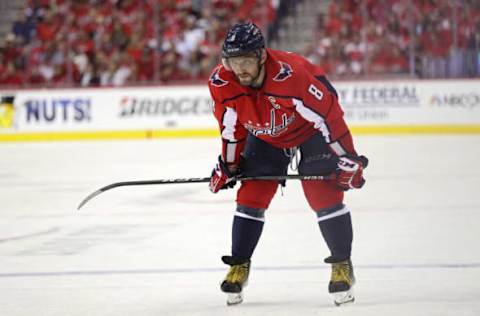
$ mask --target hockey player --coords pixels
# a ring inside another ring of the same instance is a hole
[[[334,175],[334,179],[323,181],[301,181],[305,196],[310,206],[316,213],[321,233],[331,253],[325,262],[331,264],[331,279],[327,290],[334,295],[335,305],[354,301],[352,287],[355,281],[351,259],[352,227],[349,209],[343,203],[344,190],[361,188],[365,181],[361,173],[369,161],[363,156],[357,155],[334,88],[327,79],[322,69],[309,63],[306,59],[296,54],[265,48],[264,38],[258,27],[252,23],[240,23],[232,27],[227,34],[222,47],[222,63],[214,68],[209,80],[209,88],[214,104],[214,114],[220,126],[222,142],[222,152],[212,174],[209,188],[213,192],[235,185],[230,179],[237,175],[249,176],[286,175],[289,164],[298,149],[302,155],[297,170],[304,175]],[[252,255],[261,235],[264,223],[264,214],[277,189],[279,181],[242,181],[237,194],[237,205],[233,221],[231,255],[222,257],[222,261],[231,267],[220,289],[228,294],[227,304],[236,304],[242,302],[242,289],[247,284]]]

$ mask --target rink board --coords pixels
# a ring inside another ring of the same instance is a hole
[[[0,141],[123,139],[130,139],[219,136],[217,124],[212,114],[212,103],[207,86],[168,86],[161,87],[34,90],[0,91]],[[334,83],[347,121],[354,134],[465,134],[480,133],[480,80],[465,80],[405,81],[374,81],[340,82]]]

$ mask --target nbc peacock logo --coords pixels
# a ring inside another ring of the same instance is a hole
[[[1,96],[0,101],[0,129],[6,128],[10,128],[13,126],[14,110],[14,96]]]

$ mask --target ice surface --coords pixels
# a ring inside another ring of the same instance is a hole
[[[328,255],[313,214],[308,208],[298,182],[289,182],[282,195],[279,191],[267,214],[267,221],[263,235],[254,257],[250,280],[243,305],[227,307],[218,286],[226,270],[219,257],[228,254],[235,193],[232,189],[213,196],[205,184],[183,184],[117,188],[99,195],[78,212],[75,208],[84,197],[100,187],[116,181],[208,176],[218,154],[220,145],[217,139],[155,140],[146,141],[17,143],[0,145],[0,315],[295,315],[456,315],[480,315],[480,200],[478,196],[480,184],[480,136],[363,136],[356,137],[357,149],[371,159],[366,173],[367,183],[365,189],[347,194],[346,202],[352,211],[355,232],[353,260],[357,275],[356,303],[336,308],[327,292],[329,269],[321,260]]]

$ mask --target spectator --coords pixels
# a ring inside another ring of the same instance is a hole
[[[111,80],[111,85],[116,86],[123,86],[130,82],[134,73],[134,67],[130,61],[127,53],[122,53],[118,55],[118,59],[115,63],[118,65],[112,75]]]
[[[31,70],[26,82],[34,86],[45,84],[45,80],[42,74],[41,74],[38,66],[34,66]]]
[[[55,73],[54,64],[53,64],[51,56],[47,55],[44,61],[39,66],[39,72],[43,78],[44,82],[51,83],[54,75]]]
[[[116,60],[112,59],[108,59],[110,60],[106,60],[100,64],[100,85],[103,86],[112,86],[113,84],[113,77],[117,68]]]
[[[60,21],[54,15],[51,9],[46,8],[43,12],[43,15],[39,17],[39,22],[37,25],[37,35],[40,40],[44,42],[48,42],[54,40],[55,36],[60,29]]]
[[[154,80],[155,58],[155,54],[153,50],[145,46],[141,53],[139,60],[137,62],[138,80],[141,82],[150,82]]]
[[[31,18],[28,14],[30,10],[22,10],[18,15],[17,19],[13,22],[12,31],[16,38],[22,38],[22,43],[26,44],[30,42],[31,38],[35,35],[35,26]]]
[[[23,72],[18,69],[16,69],[15,65],[12,60],[6,64],[4,72],[0,74],[0,84],[7,86],[21,86],[24,82],[24,77]]]
[[[87,63],[85,70],[83,71],[81,75],[80,82],[81,86],[99,86],[100,84],[100,76],[97,65],[96,65],[92,63]]]
[[[360,36],[357,32],[353,37],[352,41],[347,42],[344,48],[344,53],[348,59],[350,63],[350,69],[353,74],[358,75],[363,74],[363,67],[366,51],[366,45],[364,41],[362,41]]]

